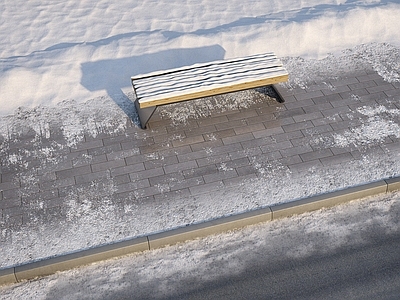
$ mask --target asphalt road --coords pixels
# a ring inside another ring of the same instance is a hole
[[[182,282],[179,292],[167,299],[400,299],[400,234],[373,238],[369,244],[359,247],[355,246],[351,248],[345,247],[327,255],[312,256],[302,259],[285,259],[275,262],[271,262],[266,259],[268,253],[259,253],[258,258],[254,263],[239,274],[232,276],[227,275],[211,283],[207,283],[199,288],[193,290],[191,282]]]

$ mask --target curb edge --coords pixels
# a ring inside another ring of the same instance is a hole
[[[11,267],[0,269],[0,285],[11,284],[48,275],[104,260],[146,250],[151,250],[197,238],[259,223],[273,220],[320,209],[324,207],[330,207],[357,199],[375,195],[393,192],[400,189],[400,177],[394,177],[327,193],[313,196],[237,214],[182,227],[181,227],[113,243],[54,257],[46,258],[42,260]]]

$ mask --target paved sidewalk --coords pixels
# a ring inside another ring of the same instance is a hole
[[[75,202],[76,214],[84,215],[86,202],[82,195],[92,190],[92,203],[108,201],[120,208],[122,213],[125,204],[145,205],[161,203],[167,199],[187,198],[206,193],[211,194],[224,188],[237,187],[240,182],[260,178],[267,172],[278,169],[295,173],[300,173],[310,169],[327,170],[333,166],[359,160],[367,153],[380,155],[400,153],[400,137],[398,132],[387,131],[386,137],[368,141],[356,138],[360,132],[368,133],[368,125],[379,116],[386,120],[385,125],[400,125],[400,83],[387,83],[374,71],[360,71],[336,80],[311,83],[304,89],[279,86],[285,102],[280,104],[260,90],[253,93],[257,99],[249,107],[224,111],[210,110],[208,115],[190,118],[185,123],[179,123],[168,117],[171,107],[160,108],[150,121],[148,130],[141,130],[126,117],[125,127],[112,133],[85,134],[83,139],[75,145],[69,144],[59,127],[42,128],[40,139],[35,131],[21,129],[18,134],[11,132],[8,139],[0,138],[2,164],[1,168],[0,199],[2,240],[6,239],[9,231],[37,222],[60,222],[70,216],[72,198]],[[183,103],[179,106],[194,105],[189,103]]]

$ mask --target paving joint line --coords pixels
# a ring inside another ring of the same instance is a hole
[[[65,271],[88,264],[147,250],[152,250],[179,243],[247,226],[313,211],[326,207],[330,207],[366,197],[393,192],[400,189],[400,176],[398,176],[334,191],[279,204],[264,207],[258,209],[190,225],[149,234],[109,244],[103,245],[58,256],[51,257],[36,261],[0,269],[0,285],[13,284],[23,281],[50,275],[60,271]]]

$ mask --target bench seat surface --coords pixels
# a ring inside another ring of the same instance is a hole
[[[281,62],[273,53],[266,53],[241,58],[216,61],[208,63],[197,64],[165,71],[159,71],[137,76],[131,78],[132,84],[139,104],[141,108],[149,107],[204,97],[219,94],[283,82],[288,79],[288,74]]]

